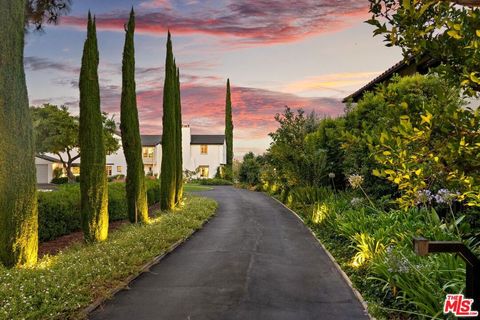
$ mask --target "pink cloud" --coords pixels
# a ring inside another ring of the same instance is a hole
[[[291,94],[255,88],[237,87],[232,85],[232,96],[235,148],[235,153],[242,154],[250,150],[260,153],[264,151],[268,145],[268,133],[274,131],[278,126],[274,118],[275,114],[283,112],[285,105],[294,109],[302,108],[308,112],[315,111],[318,116],[336,116],[343,113],[344,106],[338,99],[328,98],[309,98],[301,97]],[[182,84],[181,92],[182,96],[182,114],[183,122],[191,124],[193,133],[222,134],[224,129],[225,88],[221,86],[207,86],[200,84],[188,84]],[[137,91],[137,100],[141,130],[143,134],[162,134],[162,109],[163,93],[160,85],[156,88]],[[120,121],[119,111],[121,88],[115,85],[103,84],[101,88],[101,101],[102,109],[115,117],[116,121]],[[78,100],[58,103],[68,105],[73,113],[78,113]],[[54,101],[50,100],[32,101],[33,104],[41,104]]]
[[[302,108],[308,111],[314,111],[320,116],[336,116],[343,113],[343,105],[338,99],[324,98],[305,98],[290,94],[254,88],[238,87],[232,86],[232,96],[233,114],[235,130],[234,135],[236,140],[260,140],[268,138],[268,133],[273,131],[278,127],[274,117],[276,113],[281,113],[287,105],[292,108]],[[182,85],[182,112],[183,122],[191,124],[194,131],[200,133],[223,133],[224,127],[225,88],[218,86]],[[162,100],[162,91],[157,90],[138,91],[138,101],[142,133],[149,134],[161,134]],[[264,149],[266,145],[262,146],[257,150]]]
[[[224,37],[234,37],[231,41],[237,40],[241,44],[249,43],[266,44],[291,42],[307,37],[327,32],[337,31],[350,25],[359,17],[366,17],[368,10],[368,3],[356,0],[300,0],[293,3],[286,1],[261,0],[253,1],[232,1],[219,8],[208,7],[204,2],[195,2],[191,5],[193,13],[185,14],[180,11],[169,7],[166,11],[164,6],[171,6],[172,2],[162,1],[143,2],[137,13],[137,32],[163,36],[168,29],[177,34],[206,34]],[[104,30],[123,31],[125,22],[128,18],[128,12],[120,13],[103,14],[96,16],[98,29]],[[63,18],[61,24],[65,26],[84,27],[85,23],[85,17],[72,16]],[[160,6],[164,9],[155,11],[155,8]],[[149,10],[142,10],[146,5]]]

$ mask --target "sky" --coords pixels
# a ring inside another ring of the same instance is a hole
[[[227,77],[231,81],[234,130],[234,152],[237,159],[247,152],[263,153],[271,143],[268,134],[278,127],[273,117],[287,106],[293,109],[301,108],[308,112],[313,111],[320,117],[341,115],[345,110],[341,100],[402,59],[400,49],[385,47],[381,37],[372,37],[372,27],[363,22],[369,18],[367,0],[300,0],[294,1],[254,0],[72,0],[72,11],[55,26],[47,26],[44,33],[30,32],[27,36],[25,51],[25,62],[30,104],[38,106],[47,103],[68,106],[73,114],[78,114],[78,83],[81,57],[86,34],[86,18],[89,9],[96,16],[100,58],[99,72],[102,110],[111,114],[119,121],[121,85],[121,63],[124,39],[124,27],[132,5],[136,13],[136,34],[135,39],[137,96],[141,134],[162,134],[162,95],[167,29],[172,33],[173,49],[181,75],[182,116],[184,124],[190,124],[193,133],[220,134],[224,132],[225,89]]]

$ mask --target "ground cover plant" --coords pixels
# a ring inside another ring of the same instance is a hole
[[[108,296],[109,289],[118,285],[128,276],[137,272],[143,264],[166,251],[172,244],[187,237],[213,215],[216,209],[216,202],[210,199],[195,197],[187,195],[183,207],[170,212],[165,212],[152,219],[151,224],[127,224],[111,234],[106,242],[91,244],[76,244],[64,252],[54,256],[44,256],[35,267],[8,269],[0,266],[0,319],[65,319],[79,316],[78,311],[85,307],[97,298]]]

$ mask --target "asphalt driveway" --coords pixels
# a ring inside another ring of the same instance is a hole
[[[199,193],[214,198],[219,204],[217,216],[190,239],[158,264],[131,283],[129,290],[123,290],[104,306],[91,315],[90,319],[273,319],[368,319],[362,305],[316,240],[298,219],[280,204],[264,194],[226,187],[215,187],[214,190]]]

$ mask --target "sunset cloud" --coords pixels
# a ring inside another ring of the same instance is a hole
[[[258,153],[268,146],[268,133],[276,130],[277,124],[274,119],[275,114],[283,112],[286,105],[292,108],[302,108],[308,112],[313,111],[319,116],[336,116],[342,113],[344,106],[337,98],[302,97],[292,93],[249,87],[237,86],[232,82],[232,96],[233,114],[235,129],[235,138],[238,143],[238,148],[246,148],[250,143]],[[225,87],[223,78],[213,75],[201,75],[186,72],[181,74],[181,89],[183,121],[192,125],[193,132],[209,134],[215,133],[220,134],[224,132]],[[152,66],[150,67],[137,67],[137,98],[142,134],[160,134],[162,129],[163,80],[164,68]],[[112,115],[119,121],[121,88],[120,81],[121,71],[119,65],[112,63],[103,63],[100,70],[101,103],[102,109]],[[78,93],[78,68],[68,64],[34,56],[29,56],[24,59],[28,70],[39,72],[64,72],[64,76],[56,77],[51,80],[52,84],[56,86],[58,92],[62,92],[61,88],[73,89]],[[66,104],[74,114],[78,114],[78,94],[74,97],[58,97],[33,99],[31,104],[36,105],[47,103]],[[349,83],[369,74],[360,75],[352,75],[344,74],[336,75],[335,79]],[[298,88],[310,87],[309,81],[290,84],[293,92]],[[312,79],[322,82],[328,82],[331,76]],[[195,69],[196,63],[186,63],[185,66]]]
[[[235,139],[261,139],[266,137],[269,132],[273,131],[278,127],[274,119],[275,114],[283,112],[286,105],[292,108],[302,108],[309,112],[314,110],[318,116],[335,116],[343,113],[344,106],[338,99],[324,98],[303,98],[295,95],[255,88],[237,87],[232,87],[232,100],[235,131]],[[182,85],[182,115],[184,123],[190,123],[195,130],[200,133],[222,133],[224,129],[225,88],[221,86]],[[162,92],[158,90],[154,91],[149,90],[138,92],[138,100],[141,125],[143,132],[152,134],[161,132],[162,100]],[[115,105],[107,108],[114,112]]]
[[[378,71],[375,71],[373,72],[363,72],[341,73],[329,74],[307,78],[302,80],[289,83],[282,88],[282,91],[295,94],[312,94],[314,95],[321,91],[332,91],[344,94],[350,91],[354,88],[364,85],[379,74],[382,72]]]
[[[260,154],[268,147],[269,141],[268,134],[276,129],[278,125],[274,119],[275,114],[283,112],[286,105],[294,109],[302,108],[308,112],[315,111],[318,116],[335,116],[343,113],[343,105],[338,99],[324,98],[303,98],[290,94],[254,88],[238,87],[232,87],[232,95],[235,147],[235,153],[242,154],[250,150]],[[182,114],[183,122],[191,125],[194,133],[202,134],[223,134],[224,128],[225,88],[221,86],[206,86],[186,84],[182,84]],[[162,128],[162,106],[163,96],[162,87],[155,90],[141,90],[137,92],[138,108],[142,134],[161,134]],[[121,87],[113,85],[101,85],[101,98],[102,110],[115,116],[116,122],[120,119],[119,110]],[[78,101],[71,101],[67,103],[73,113],[78,113]],[[43,100],[38,102],[44,103],[51,102]]]
[[[206,34],[227,37],[235,37],[240,43],[253,43],[260,44],[283,43],[299,40],[309,36],[334,31],[349,26],[355,17],[366,16],[368,6],[365,2],[356,0],[300,0],[293,3],[286,1],[260,0],[254,1],[228,1],[224,4],[213,6],[211,2],[199,1],[192,1],[188,6],[180,7],[174,2],[162,1],[143,1],[137,11],[136,27],[138,32],[163,36],[168,29],[177,34]],[[125,23],[128,19],[128,11],[97,15],[97,25],[99,30],[110,30],[123,32]],[[86,18],[77,16],[69,16],[62,19],[61,25],[65,26],[84,27]]]

